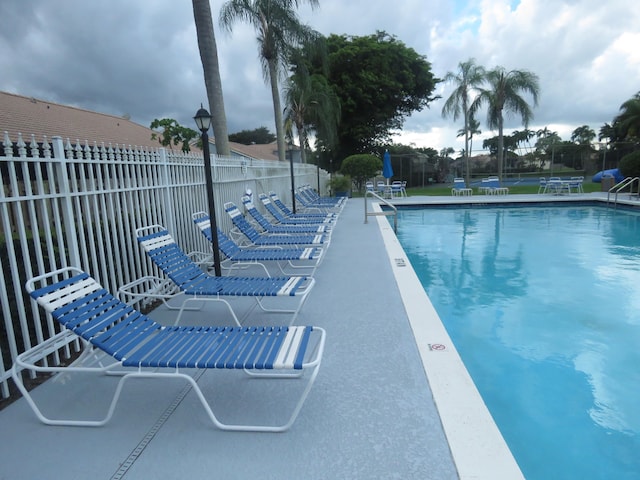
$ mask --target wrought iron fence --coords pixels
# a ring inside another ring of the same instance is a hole
[[[0,193],[0,277],[4,283],[0,295],[0,398],[9,397],[9,370],[17,354],[57,333],[57,327],[36,308],[24,291],[25,280],[34,276],[69,265],[77,266],[90,273],[112,292],[116,292],[119,286],[146,275],[158,274],[140,250],[134,237],[136,228],[160,223],[168,228],[185,251],[206,251],[206,241],[190,220],[193,212],[207,209],[203,155],[175,153],[162,148],[149,150],[115,145],[70,143],[59,137],[37,141],[33,135],[27,144],[21,135],[13,143],[6,131],[0,149],[0,171],[4,185]],[[212,160],[212,171],[219,227],[226,231],[232,226],[222,206],[227,201],[238,202],[248,187],[254,192],[275,191],[287,201],[291,200],[290,166],[277,161],[214,156]],[[296,185],[308,184],[325,190],[329,174],[313,165],[295,164]],[[60,362],[59,352],[45,361]],[[67,350],[62,356],[74,353]]]

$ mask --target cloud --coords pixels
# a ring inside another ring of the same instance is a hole
[[[403,0],[401,8],[391,8],[384,0],[321,0],[319,9],[300,7],[301,20],[324,34],[368,35],[384,29],[428,59],[437,78],[457,69],[458,63],[472,57],[487,69],[499,65],[509,69],[527,69],[540,77],[541,97],[530,129],[549,126],[567,140],[574,129],[585,124],[597,131],[606,122],[611,122],[623,102],[639,91],[640,57],[638,50],[640,13],[621,0],[604,3],[593,0],[473,0],[465,1],[435,0],[427,4],[419,0]],[[0,90],[118,115],[129,114],[134,121],[147,126],[155,118],[171,117],[188,126],[199,105],[207,101],[193,18],[192,3],[185,0],[153,0],[94,2],[79,0],[3,0],[0,5],[3,27],[0,32]],[[255,31],[249,26],[238,23],[230,34],[220,30],[217,19],[219,2],[211,2],[228,121],[230,133],[265,126],[274,132],[272,99],[260,65]],[[462,126],[441,117],[441,107],[453,87],[440,84],[441,100],[407,118],[401,138],[418,145],[439,149],[450,146],[459,151],[463,142],[455,136]],[[479,148],[483,139],[493,136],[480,115],[482,135],[473,141]],[[508,122],[509,129],[522,129],[517,118]]]

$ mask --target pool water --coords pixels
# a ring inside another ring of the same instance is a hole
[[[526,478],[530,479],[640,479],[640,213],[596,207],[495,207],[406,209],[399,212],[398,238]]]

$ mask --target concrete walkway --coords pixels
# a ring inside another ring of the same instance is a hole
[[[19,400],[1,411],[0,479],[157,479],[391,479],[454,479],[459,477],[426,375],[423,361],[393,270],[393,258],[388,255],[378,221],[363,222],[363,199],[351,199],[338,219],[326,257],[315,273],[316,284],[296,323],[319,325],[327,330],[327,343],[319,376],[294,426],[287,432],[279,434],[222,432],[212,427],[195,397],[181,382],[140,380],[127,384],[113,419],[102,428],[50,427],[39,423],[24,400]],[[205,395],[211,395],[223,418],[270,418],[284,411],[293,400],[294,381],[247,380],[238,372],[207,371],[198,378]],[[78,415],[100,408],[114,379],[77,377],[47,381],[34,392],[53,409],[72,411]],[[252,310],[248,322],[271,323],[277,320],[267,314]],[[172,314],[160,308],[150,315],[169,322]],[[203,311],[197,321],[210,323],[212,314]],[[481,473],[473,478],[496,478]]]

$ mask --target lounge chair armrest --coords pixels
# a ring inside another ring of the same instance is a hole
[[[213,262],[213,254],[209,252],[194,251],[187,254],[188,257],[196,264],[200,266],[211,266]]]
[[[179,290],[174,283],[158,277],[150,276],[145,276],[124,285],[118,290],[118,294],[121,299],[127,303],[132,304],[141,303],[148,303],[149,299],[154,299],[167,300],[179,294]]]

